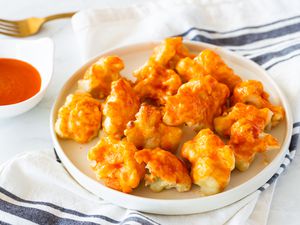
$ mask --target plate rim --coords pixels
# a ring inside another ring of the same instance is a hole
[[[148,41],[135,43],[121,46],[100,52],[99,54],[91,58],[77,69],[66,81],[60,90],[52,106],[50,116],[50,130],[51,138],[54,144],[55,149],[66,169],[79,184],[89,191],[98,196],[122,207],[158,214],[173,215],[179,215],[190,214],[208,211],[226,206],[246,197],[257,190],[257,183],[262,183],[261,186],[268,181],[279,168],[280,165],[283,161],[287,151],[292,132],[292,124],[293,120],[290,106],[286,97],[267,71],[254,62],[233,52],[222,47],[201,42],[184,40],[184,44],[190,46],[194,45],[201,47],[213,49],[221,52],[240,61],[246,62],[254,68],[260,71],[270,83],[273,89],[274,87],[285,110],[286,118],[286,133],[279,152],[269,164],[252,178],[231,189],[214,195],[187,199],[155,199],[123,193],[105,186],[80,171],[71,161],[64,152],[63,148],[59,144],[57,136],[54,130],[54,119],[59,98],[62,94],[68,85],[81,70],[87,67],[94,62],[101,56],[111,54],[111,52],[123,50],[123,49],[144,47],[150,45],[156,45],[162,42],[159,40],[155,40],[153,41]],[[193,206],[200,202],[209,202],[217,198],[223,199],[226,202],[214,207],[208,207],[207,210],[189,210],[183,209],[183,212],[178,212],[181,210],[174,210],[174,207],[167,213],[157,210],[149,209],[149,207],[141,207],[141,204],[145,204],[145,200],[150,206],[150,207],[158,204],[168,206],[170,209],[170,204],[183,204],[186,206]],[[102,196],[100,196],[93,191],[90,190],[78,180],[87,179],[94,183],[95,182],[99,184],[99,189],[104,192]],[[118,199],[118,196],[127,200],[133,200],[137,203],[135,207],[129,207],[126,200],[122,203],[109,200],[106,198],[105,193],[116,195],[115,199]],[[234,198],[234,193],[243,191],[244,189],[248,190],[246,194],[239,194],[239,197]],[[264,175],[264,182],[258,182],[258,177]],[[233,195],[231,202],[226,195]]]

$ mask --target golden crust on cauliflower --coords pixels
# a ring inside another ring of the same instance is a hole
[[[55,124],[55,130],[59,137],[64,138],[72,139],[80,143],[86,143],[90,140],[97,135],[101,125],[101,105],[97,100],[92,98],[90,94],[86,93],[75,93],[67,96],[65,104],[59,109],[58,116],[57,120]]]
[[[236,167],[241,171],[244,171],[248,169],[256,154],[257,153],[264,152],[270,149],[278,149],[279,145],[278,140],[271,135],[263,132],[255,123],[244,118],[242,118],[236,122],[232,125],[231,130],[230,140],[228,144],[231,146],[234,151],[236,163]]]
[[[204,71],[204,75],[210,75],[212,76],[220,82],[225,84],[229,87],[230,91],[233,91],[234,87],[239,83],[242,81],[240,77],[234,73],[234,72],[231,68],[227,66],[220,56],[213,51],[209,49],[205,49],[197,56],[196,56],[194,60],[199,64],[200,64]]]
[[[137,151],[136,147],[131,143],[126,141],[125,139],[121,140],[108,136],[106,137],[102,137],[98,143],[93,147],[89,151],[87,156],[92,168],[95,172],[97,179],[104,181],[105,185],[111,188],[127,193],[129,193],[135,188],[139,185],[140,181],[143,177],[145,172],[145,166],[143,163],[139,163],[135,160],[134,156]]]
[[[135,115],[139,111],[140,102],[138,97],[134,91],[132,87],[130,82],[123,78],[120,79],[112,83],[111,94],[107,98],[103,106],[103,113],[104,117],[103,124],[103,128],[106,133],[110,135],[115,135],[113,136],[119,137],[123,136],[123,132],[126,128],[126,124],[131,120],[133,120]]]
[[[138,93],[142,100],[155,100],[159,104],[165,104],[165,100],[167,96],[175,95],[182,82],[180,77],[174,70],[179,60],[183,58],[192,58],[194,57],[183,44],[181,37],[172,37],[164,40],[161,44],[154,48],[154,52],[146,63],[140,68],[136,70],[133,74],[137,79],[135,87],[136,92]]]
[[[192,79],[197,78],[204,76],[204,70],[202,66],[196,61],[188,57],[181,59],[177,62],[176,69],[177,72],[180,76],[183,82],[187,82]]]
[[[139,111],[136,115],[136,121],[130,121],[127,125],[127,127],[124,133],[128,141],[134,143],[137,148],[153,148],[160,147],[166,150],[174,152],[177,148],[180,142],[182,134],[182,130],[177,127],[172,127],[165,125],[162,121],[162,117],[161,110],[157,107],[146,104],[142,104],[142,105]]]
[[[146,163],[146,168],[149,173],[145,175],[145,185],[150,187],[150,189],[156,192],[162,191],[164,189],[176,188],[177,191],[182,192],[190,190],[191,186],[191,179],[189,175],[188,171],[183,162],[170,152],[163,150],[159,148],[153,149],[146,149],[139,151],[135,153],[135,158],[138,163]]]
[[[248,120],[252,121],[257,126],[261,129],[263,130],[270,124],[271,120],[273,114],[272,111],[267,108],[259,109],[254,106],[250,105],[246,105],[242,103],[238,103],[235,105],[226,112],[223,113],[223,115],[214,119],[214,127],[217,133],[220,135],[225,137],[230,135],[230,130],[233,123],[242,118],[246,118]]]
[[[231,104],[233,105],[239,102],[256,106],[258,108],[268,108],[273,112],[272,121],[271,120],[273,128],[275,126],[284,118],[285,114],[284,110],[281,106],[277,106],[270,103],[268,99],[269,99],[269,95],[264,90],[263,86],[261,82],[256,80],[247,80],[238,84],[234,89],[233,94],[231,98]]]
[[[119,57],[115,56],[109,56],[105,57],[102,57],[95,63],[88,68],[84,75],[83,79],[78,81],[78,89],[87,92],[91,93],[93,97],[101,99],[109,95],[111,88],[111,83],[116,80],[120,79],[120,72],[124,67],[124,63]]]
[[[193,58],[194,56],[193,54],[189,53],[188,49],[184,46],[182,41],[182,37],[173,37],[169,38],[166,38],[162,43],[162,44],[153,49],[155,50],[150,58],[150,61],[152,61],[156,63],[167,67],[168,68],[174,69],[174,67],[179,59],[182,58],[188,57]]]
[[[165,108],[165,112],[163,118],[164,123],[168,125],[175,126],[180,125],[184,123],[188,125],[197,129],[205,127],[212,128],[213,122],[213,118],[220,115],[222,113],[222,109],[226,102],[226,100],[229,95],[229,90],[227,86],[219,82],[211,76],[206,76],[198,79],[192,80],[182,85],[179,89],[176,95],[168,97],[166,103]]]
[[[204,195],[210,195],[215,194],[222,191],[227,185],[229,183],[231,171],[234,169],[235,162],[234,155],[233,151],[230,146],[224,144],[222,140],[209,129],[203,129],[191,140],[185,143],[181,149],[181,153],[182,157],[187,159],[192,165],[191,171],[191,175],[193,183],[199,185],[201,189],[201,193]]]
[[[144,68],[140,75],[144,79],[138,79],[135,85],[134,89],[139,96],[143,100],[151,99],[154,100],[160,104],[164,104],[167,97],[176,94],[177,91],[181,84],[181,79],[173,70],[169,69],[165,69],[164,67],[157,65],[151,65]]]
[[[185,58],[188,57],[193,58],[194,56],[193,54],[189,53],[188,49],[184,46],[182,41],[182,37],[170,37],[172,38],[167,38],[163,40],[161,44],[154,48],[154,50],[148,61],[140,68],[135,71],[134,72],[134,76],[139,80],[140,80],[144,79],[145,71],[145,69],[149,66],[151,66],[156,65],[161,66],[167,69],[175,69],[175,67],[177,63],[181,58]]]

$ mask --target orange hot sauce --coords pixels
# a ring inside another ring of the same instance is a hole
[[[41,78],[39,72],[31,65],[25,62],[19,60],[7,58],[0,58],[0,105],[7,105],[16,103],[21,102],[33,96],[40,90],[41,86]]]

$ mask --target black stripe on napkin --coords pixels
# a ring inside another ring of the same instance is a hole
[[[258,190],[262,192],[266,189],[262,186],[262,188],[261,186]]]
[[[30,221],[39,224],[46,225],[51,224],[72,225],[98,225],[99,223],[80,221],[74,220],[72,219],[59,217],[48,212],[35,208],[16,205],[0,199],[0,210]]]
[[[240,46],[264,40],[276,38],[276,37],[287,36],[293,33],[300,31],[300,23],[298,22],[281,27],[278,27],[268,31],[256,32],[255,33],[255,29],[269,26],[275,24],[282,22],[291,20],[296,18],[300,18],[300,16],[293,17],[258,26],[246,27],[230,31],[222,32],[210,30],[202,29],[194,27],[191,28],[187,31],[178,36],[185,36],[194,30],[199,31],[206,32],[206,35],[196,34],[191,40],[204,42],[221,46]],[[289,39],[284,41],[290,43],[290,45],[279,51],[263,53],[253,57],[251,59],[261,65],[268,62],[273,59],[276,58],[289,55],[300,48],[299,44],[294,44],[293,46],[291,42],[296,39],[294,38]],[[250,30],[248,33],[234,36],[230,37],[218,38],[212,38],[210,34],[224,34],[233,33],[237,31],[250,29],[250,28],[254,29],[251,33]],[[285,59],[274,62],[266,67],[267,70],[280,63],[286,61],[299,55],[300,54],[292,55]],[[271,44],[270,43],[257,49],[262,49],[267,47],[276,46],[283,42],[278,42]],[[247,51],[247,49],[240,49],[246,53],[242,55],[252,56]],[[230,49],[236,52],[240,51],[239,49]],[[249,49],[248,51],[252,51],[254,49]]]
[[[293,151],[296,150],[299,142],[299,136],[300,134],[298,133],[294,134],[293,133],[289,147],[289,151]]]
[[[45,225],[51,225],[55,224],[60,225],[98,225],[101,223],[97,223],[88,221],[81,221],[57,216],[49,212],[40,209],[29,207],[22,206],[13,204],[4,200],[0,199],[0,210],[11,214],[30,221],[38,224]],[[126,224],[129,222],[134,222],[138,223],[142,225],[155,225],[149,221],[144,219],[145,218],[135,216],[131,216],[126,218],[122,221],[117,224]]]
[[[281,51],[275,51],[264,54],[251,58],[250,59],[261,65],[269,61],[274,58],[281,57],[287,55],[296,50],[300,49],[300,44],[296,44],[296,45],[289,46],[285,48],[280,50]],[[300,25],[299,23],[299,27],[300,29]]]
[[[221,38],[212,38],[199,34],[195,35],[191,40],[195,41],[199,41],[208,43],[221,46],[239,46],[248,44],[259,41],[275,38],[292,34],[300,31],[300,23],[296,23],[294,24],[293,24],[278,28],[268,31],[253,33],[249,33],[231,37]]]
[[[293,159],[289,156],[291,155],[286,155],[285,158],[287,158],[291,163]]]
[[[272,64],[265,68],[267,70],[271,69],[272,67],[278,64],[289,60],[295,57],[300,56],[300,53],[293,55],[285,59],[280,60]]]
[[[255,26],[249,26],[236,29],[229,31],[217,31],[213,30],[205,29],[194,27],[191,28],[185,32],[181,34],[180,34],[176,36],[181,36],[183,37],[187,35],[191,32],[195,30],[197,31],[209,33],[216,34],[228,34],[244,30],[255,29],[266,27],[283,22],[284,22],[295,19],[300,18],[300,15],[292,17],[291,17],[279,20],[269,23],[261,25]]]
[[[300,122],[297,122],[293,124],[293,128],[300,127]]]
[[[276,173],[265,183],[268,183],[270,185],[280,176],[278,175],[280,174]]]
[[[275,47],[279,45],[286,44],[290,44],[289,46],[292,44],[290,43],[299,42],[299,37],[293,37],[288,39],[283,40],[275,41],[277,42],[268,43],[264,45],[256,47],[252,47],[252,46],[248,48],[229,48],[231,47],[227,48],[232,51],[237,52],[240,54],[241,54],[246,57],[250,57],[250,56],[260,52],[265,51],[266,52],[270,50],[263,50],[267,48],[272,49],[274,49],[271,47]],[[253,51],[255,51],[255,53],[250,53]]]
[[[11,224],[10,224],[0,220],[0,225],[13,225]]]
[[[143,215],[136,212],[133,212],[128,215],[124,220],[120,221],[118,221],[109,217],[102,215],[88,215],[75,210],[64,208],[48,202],[34,201],[26,200],[19,197],[15,195],[1,187],[0,188],[0,192],[17,201],[34,205],[44,205],[53,208],[62,212],[62,213],[66,213],[85,218],[95,218],[104,220],[107,222],[114,224],[126,224],[126,222],[136,222],[141,224],[150,225],[158,225],[160,224],[151,219]],[[19,208],[21,209],[27,213],[30,214],[31,209],[34,209],[32,213],[39,213],[36,215],[42,215],[47,214],[44,216],[50,217],[50,215],[48,215],[46,211],[40,209],[28,207],[22,207],[24,208]],[[72,223],[67,223],[70,221],[65,221],[65,218],[54,216],[53,220],[59,218],[60,222],[56,224],[74,224]],[[6,212],[10,213],[23,218],[25,218],[14,213],[12,212],[18,213],[17,212],[16,210],[18,206],[11,203],[8,203],[12,205],[12,208],[8,208],[14,210],[12,211],[14,212],[6,211]],[[0,210],[4,211],[1,207],[1,198],[0,201]],[[81,223],[84,224],[95,224],[94,223],[87,223]],[[73,221],[80,222],[82,221],[75,220]],[[41,223],[39,224],[43,224],[45,223]],[[2,200],[5,202],[7,201]],[[76,224],[78,223],[73,223]]]
[[[53,148],[55,156],[57,162],[62,163],[57,153],[55,148]]]
[[[120,223],[120,222],[109,217],[102,215],[88,215],[75,210],[68,209],[48,202],[36,201],[32,201],[23,199],[17,196],[6,190],[2,187],[0,187],[0,192],[5,195],[19,202],[32,204],[35,205],[42,205],[47,206],[65,213],[71,214],[79,217],[88,218],[98,218],[106,221],[112,223],[116,224]]]
[[[281,164],[280,166],[282,169],[286,169],[286,165],[285,164]]]

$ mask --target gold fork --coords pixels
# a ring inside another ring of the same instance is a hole
[[[49,16],[48,16],[44,18],[39,18],[33,17],[22,20],[14,21],[0,19],[0,34],[17,37],[25,37],[33,35],[39,32],[44,23],[55,19],[66,18],[72,17],[76,12],[72,12],[68,13],[57,14]]]

